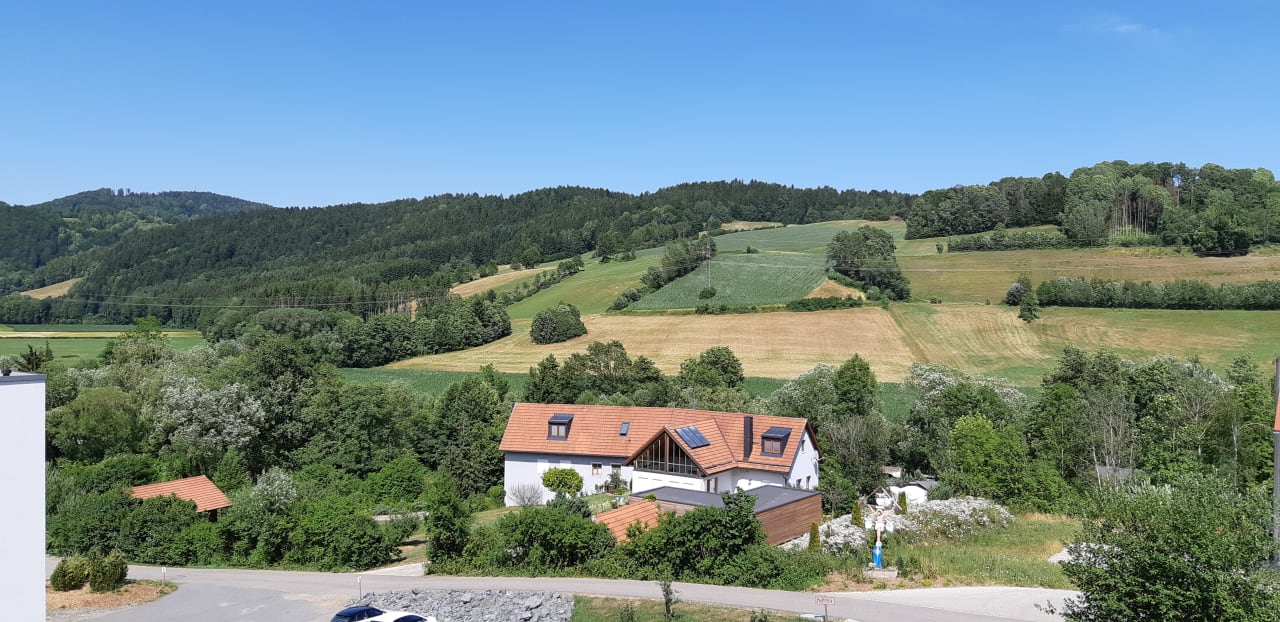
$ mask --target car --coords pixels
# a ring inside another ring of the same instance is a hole
[[[347,608],[337,613],[331,620],[331,622],[356,622],[365,621],[375,617],[383,615],[384,611],[374,607],[361,605]]]
[[[399,611],[389,611],[381,614],[373,618],[369,618],[366,622],[437,622],[433,616],[423,616],[409,612]]]

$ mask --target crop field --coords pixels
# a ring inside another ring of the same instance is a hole
[[[677,374],[680,362],[714,346],[729,346],[741,360],[746,375],[782,379],[794,377],[820,363],[838,365],[856,353],[866,358],[881,381],[900,382],[913,361],[947,364],[967,372],[1003,376],[1023,386],[1038,385],[1041,375],[1053,367],[1063,348],[1069,345],[1086,349],[1108,348],[1130,359],[1165,354],[1181,357],[1198,356],[1209,366],[1222,372],[1233,358],[1245,352],[1264,362],[1280,351],[1280,320],[1275,313],[1240,311],[1186,311],[1053,308],[1044,310],[1042,319],[1028,325],[1017,318],[1014,309],[1000,305],[894,303],[888,311],[875,307],[807,313],[782,312],[717,316],[679,315],[585,315],[588,334],[561,344],[535,345],[528,336],[528,322],[514,323],[512,336],[468,351],[421,357],[393,363],[392,368],[471,371],[489,361],[500,371],[522,373],[550,353],[561,359],[595,341],[620,340],[632,355],[646,355],[666,373]]]
[[[1261,253],[1238,257],[1201,257],[1173,254],[1168,248],[1102,248],[1098,249],[1074,249],[954,253],[899,257],[899,263],[911,283],[913,298],[922,299],[937,296],[945,302],[1000,302],[1008,288],[1022,272],[1029,274],[1034,285],[1057,276],[1080,276],[1093,278],[1167,281],[1177,279],[1195,279],[1216,283],[1280,279],[1280,253]]]
[[[66,295],[69,291],[80,279],[74,278],[65,281],[26,291],[20,293],[25,296],[32,298],[41,299],[55,297],[60,297]]]
[[[825,257],[811,254],[769,252],[754,254],[718,254],[711,262],[711,284],[718,291],[714,297],[706,300],[697,297],[708,281],[705,265],[646,296],[629,308],[640,310],[691,308],[704,304],[737,306],[779,304],[804,298],[825,280]]]
[[[905,234],[905,223],[900,221],[872,221],[851,220],[847,221],[834,221],[804,225],[792,225],[782,228],[740,232],[715,237],[717,251],[727,251],[744,250],[748,246],[765,251],[807,252],[825,256],[826,246],[837,233],[844,230],[851,230],[866,225],[886,230],[892,234],[896,240],[901,241]]]

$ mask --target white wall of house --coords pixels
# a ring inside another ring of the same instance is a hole
[[[737,468],[727,472],[727,487],[720,490],[726,492],[736,489],[749,490],[766,485],[787,485],[786,474],[777,472]]]
[[[793,487],[807,489],[814,489],[818,488],[819,462],[819,455],[815,445],[815,440],[807,430],[802,436],[802,442],[788,476],[786,484]]]
[[[928,498],[928,494],[926,490],[919,486],[909,485],[904,487],[890,486],[889,489],[890,493],[896,498],[899,493],[905,493],[907,502],[909,506],[925,502]]]
[[[44,567],[45,520],[44,511],[44,482],[45,375],[15,372],[8,376],[0,376],[0,425],[4,426],[8,443],[0,461],[0,472],[5,473],[5,496],[9,511],[6,517],[6,537],[0,540],[0,557],[12,568],[22,569],[9,577],[5,597],[6,617],[17,620],[37,620],[45,617],[44,574],[32,570]]]
[[[549,454],[509,452],[505,455],[504,472],[504,486],[507,505],[515,505],[516,501],[511,494],[516,485],[537,485],[543,491],[543,503],[553,498],[554,494],[542,486],[542,475],[551,468],[570,468],[576,471],[582,476],[584,484],[583,491],[588,494],[596,493],[596,487],[608,481],[613,465],[619,465],[624,483],[632,478],[632,466],[621,466],[624,458],[601,456],[576,456]]]
[[[697,477],[691,477],[665,473],[659,473],[641,470],[635,470],[632,474],[632,494],[642,493],[646,491],[666,486],[699,491],[705,491],[705,479]]]

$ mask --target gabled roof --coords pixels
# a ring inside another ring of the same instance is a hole
[[[516,403],[512,410],[500,447],[503,452],[516,452],[608,457],[623,459],[632,458],[661,434],[670,434],[684,451],[709,473],[738,467],[787,472],[793,463],[800,444],[798,440],[808,429],[807,419],[672,408]],[[790,429],[795,436],[785,445],[782,456],[763,456],[760,440],[761,431],[778,427]],[[548,422],[556,414],[574,414],[567,439],[547,440]],[[694,425],[709,442],[704,446],[692,449],[674,430]],[[744,418],[748,416],[753,417],[754,436],[750,456],[744,456]],[[619,434],[622,422],[630,422],[630,428],[626,437]]]
[[[592,518],[596,522],[607,527],[619,543],[627,541],[626,531],[629,526],[638,521],[647,528],[651,528],[656,525],[661,515],[661,510],[655,502],[645,500],[634,502],[596,515]]]
[[[147,499],[156,497],[173,495],[185,500],[194,501],[198,512],[210,511],[228,507],[232,505],[228,497],[212,482],[205,475],[199,475],[182,479],[140,486],[136,486],[131,489],[131,497],[138,499]]]

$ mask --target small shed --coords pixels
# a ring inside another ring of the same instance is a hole
[[[772,485],[764,485],[744,492],[757,498],[753,512],[763,526],[768,544],[776,545],[806,534],[813,523],[822,524],[821,495],[816,491]],[[698,507],[723,507],[723,502],[719,494],[698,491],[668,486],[642,492],[643,496],[632,496],[633,503],[652,494],[660,504],[662,511],[671,511],[679,515]]]
[[[228,497],[207,477],[203,475],[146,485],[136,486],[131,489],[131,496],[136,499],[145,499],[172,495],[184,500],[193,501],[198,512],[209,512],[216,517],[216,511],[233,505]]]

